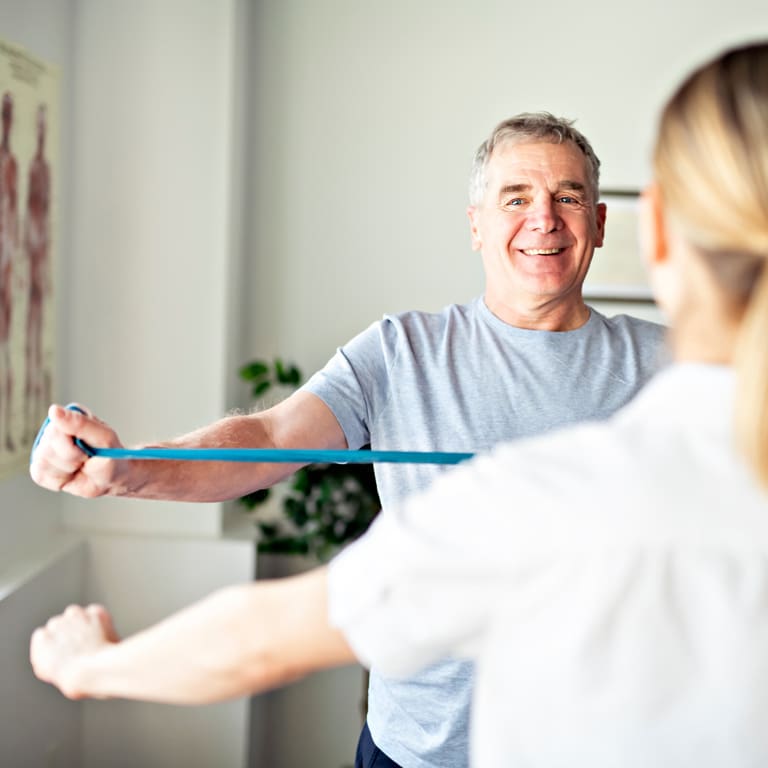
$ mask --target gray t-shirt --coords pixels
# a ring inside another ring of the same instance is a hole
[[[588,322],[576,331],[560,332],[529,330],[512,327],[493,315],[480,297],[467,305],[451,305],[439,313],[410,312],[384,318],[347,343],[303,388],[321,398],[335,414],[352,450],[369,443],[374,450],[481,452],[504,440],[543,433],[573,422],[607,418],[627,402],[666,361],[663,326],[623,315],[608,319],[592,308]],[[472,676],[472,664],[445,660],[407,680],[389,679],[371,670],[368,722],[375,744],[404,768],[465,768],[468,764],[468,734]],[[375,469],[384,515],[388,505],[427,486],[444,466],[380,464]],[[472,526],[472,509],[467,509],[466,526]]]

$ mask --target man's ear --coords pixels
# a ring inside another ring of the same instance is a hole
[[[665,225],[665,221],[660,192],[656,184],[650,184],[641,195],[639,209],[639,237],[642,256],[648,267],[659,266],[665,263],[668,258],[668,248]]]
[[[597,233],[595,239],[594,247],[602,247],[604,243],[607,208],[606,203],[598,203],[596,210],[596,215]]]
[[[482,239],[479,230],[479,212],[477,207],[471,204],[467,209],[467,213],[470,223],[471,242],[472,250],[477,251],[481,250],[482,246]]]

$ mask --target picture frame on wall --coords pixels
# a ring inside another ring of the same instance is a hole
[[[54,265],[58,240],[58,198],[56,191],[59,179],[59,70],[21,46],[0,38],[0,100],[2,104],[2,124],[0,128],[0,479],[25,469],[34,437],[52,399],[54,372]]]
[[[602,247],[596,250],[583,289],[585,299],[598,301],[653,303],[653,297],[646,268],[641,255],[638,230],[639,190],[601,189],[600,199],[607,207],[605,239]]]

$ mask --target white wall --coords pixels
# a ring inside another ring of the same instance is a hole
[[[248,541],[138,536],[121,536],[98,534],[90,537],[90,599],[110,607],[116,617],[118,633],[130,634],[162,619],[180,608],[198,600],[219,587],[248,580],[255,572],[254,548]],[[192,768],[226,767],[240,768],[246,765],[249,746],[250,710],[247,698],[201,707],[180,707],[123,701],[85,702],[84,755],[82,768],[167,768],[173,766]]]
[[[70,297],[69,398],[79,400],[118,428],[125,443],[159,439],[184,432],[224,415],[234,374],[231,347],[236,342],[229,326],[238,309],[233,287],[239,255],[236,213],[242,204],[238,183],[236,76],[241,7],[239,0],[139,0],[128,4],[118,0],[81,0],[74,67],[76,128],[71,146],[77,169],[74,177],[73,250]],[[98,501],[89,505],[67,504],[67,522],[78,527],[213,534],[220,525],[221,505],[186,505]]]
[[[48,556],[36,563],[31,559],[24,568],[11,569],[18,579],[10,593],[0,596],[0,734],[0,764],[9,768],[27,766],[38,768],[82,768],[81,751],[83,704],[64,699],[57,691],[33,678],[28,659],[29,638],[32,630],[72,601],[82,602],[85,589],[84,545],[75,541],[57,548],[55,557]]]

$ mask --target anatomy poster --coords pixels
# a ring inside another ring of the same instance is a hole
[[[52,396],[54,319],[53,266],[56,248],[56,190],[58,182],[59,112],[59,83],[57,70],[28,51],[0,38],[0,97],[2,101],[2,120],[0,142],[0,476],[14,472],[26,463],[34,436],[44,416]]]

